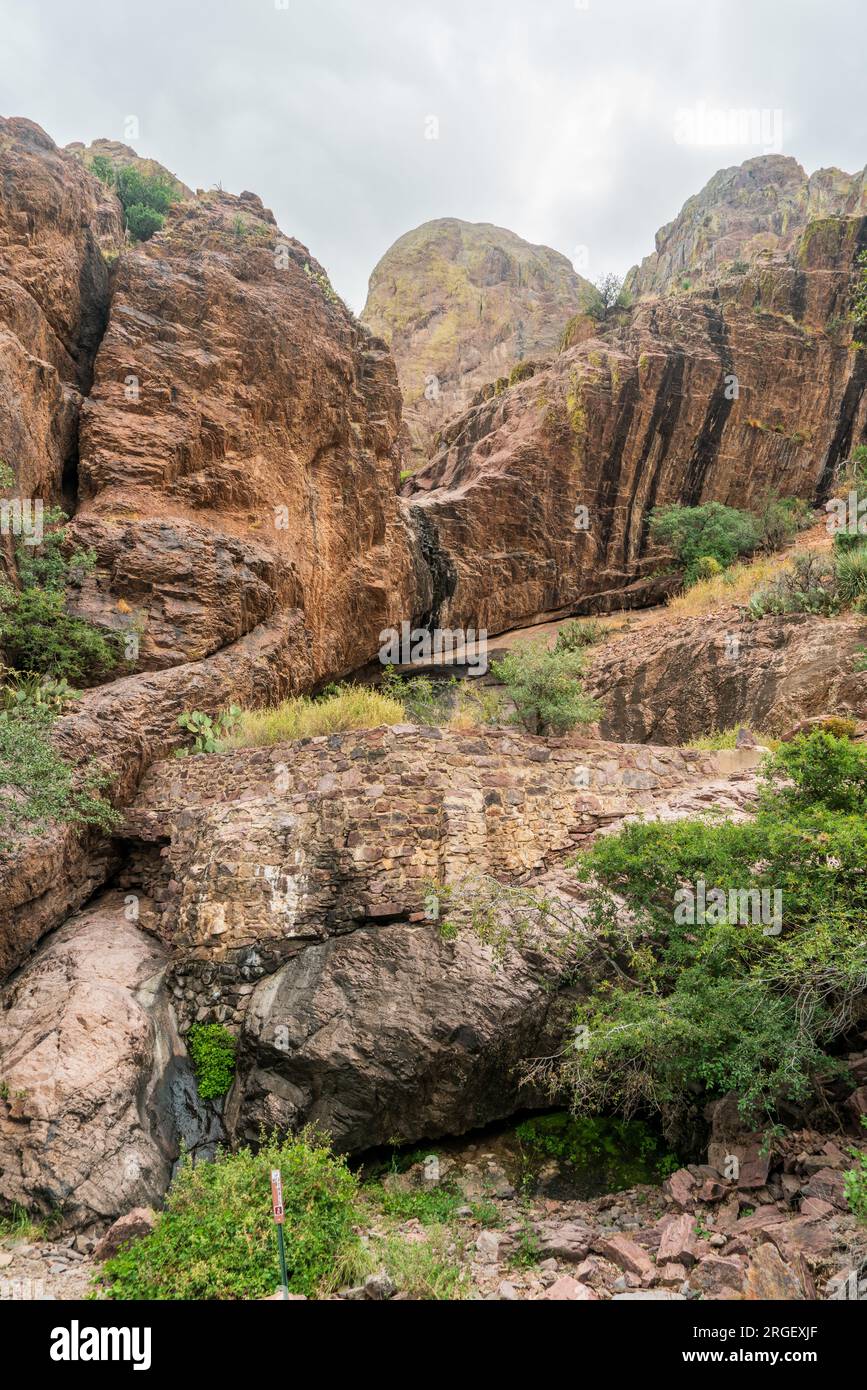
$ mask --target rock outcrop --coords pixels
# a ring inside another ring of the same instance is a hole
[[[156,160],[140,157],[135,150],[119,141],[103,139],[97,139],[86,146],[81,142],[72,142],[64,147],[65,151],[79,159],[87,169],[92,171],[95,157],[104,160],[114,169],[133,167],[146,178],[160,177],[165,180],[181,199],[188,199],[195,196],[192,190]]]
[[[770,734],[782,735],[802,720],[821,715],[836,715],[860,721],[867,720],[867,680],[855,668],[856,653],[867,643],[867,619],[856,615],[834,618],[794,615],[750,621],[734,608],[703,617],[671,619],[607,641],[593,656],[586,688],[605,705],[599,727],[604,737],[640,742],[680,744],[713,731],[730,729],[739,724]]]
[[[124,239],[121,208],[116,199],[76,163],[63,155],[39,127],[26,119],[0,119],[0,460],[15,473],[15,486],[3,494],[54,503],[74,501],[79,414],[82,398],[90,388],[94,358],[106,324],[110,294],[109,269],[102,251],[119,251]]]
[[[493,731],[474,736],[400,727],[313,739],[301,744],[158,764],[147,775],[123,827],[130,851],[121,886],[149,903],[147,926],[171,945],[170,988],[182,1027],[193,1021],[224,1022],[240,1032],[239,1072],[226,1111],[231,1132],[254,1138],[263,1124],[295,1127],[315,1119],[347,1150],[467,1130],[541,1099],[517,1075],[520,1061],[554,1047],[565,1026],[559,983],[564,964],[557,954],[510,947],[501,964],[475,939],[444,939],[429,907],[433,884],[459,885],[481,873],[507,883],[533,881],[558,867],[590,834],[633,814],[685,815],[712,783],[714,802],[725,796],[718,759],[711,755],[573,740],[546,740]],[[758,760],[751,751],[741,760],[746,768]]]
[[[809,177],[793,157],[770,153],[717,172],[700,192],[689,198],[676,218],[656,233],[656,249],[628,274],[626,289],[638,297],[697,287],[731,271],[733,266],[745,266],[757,256],[788,250],[812,220],[835,216],[867,213],[867,168],[854,176],[835,168],[820,169]]]
[[[397,366],[411,446],[418,461],[425,459],[436,432],[449,417],[464,409],[480,387],[539,357],[551,356],[568,321],[598,297],[593,285],[576,273],[565,256],[544,246],[531,245],[504,228],[447,218],[429,222],[399,238],[373,270],[362,320],[389,344]]]
[[[194,1147],[207,1138],[208,1128],[162,984],[168,952],[127,918],[124,899],[115,893],[65,924],[5,991],[0,1016],[0,1202],[48,1215],[60,1213],[67,1224],[84,1229],[105,1224],[132,1207],[161,1201],[183,1138]]]
[[[97,569],[81,597],[80,611],[95,620],[138,635],[139,667],[157,669],[209,656],[280,613],[296,609],[304,615],[304,638],[294,658],[320,678],[352,670],[377,652],[379,631],[404,619],[417,590],[413,548],[396,500],[400,397],[393,365],[384,346],[354,322],[305,248],[282,234],[257,196],[213,193],[171,208],[164,231],[123,257],[116,269],[111,313],[81,426],[81,500],[74,524],[77,538],[97,551]]]
[[[640,301],[625,323],[562,352],[548,367],[502,393],[484,392],[470,409],[443,428],[440,452],[403,487],[414,516],[425,523],[452,563],[437,611],[442,627],[484,627],[494,633],[554,616],[632,606],[663,595],[669,559],[653,553],[648,544],[648,514],[656,504],[716,501],[743,508],[755,507],[769,491],[812,499],[826,495],[834,468],[851,446],[867,437],[867,354],[851,341],[851,322],[846,323],[856,257],[867,244],[867,218],[842,218],[811,224],[791,253],[707,292]]]

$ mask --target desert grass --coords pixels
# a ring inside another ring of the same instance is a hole
[[[406,710],[401,702],[372,688],[350,684],[324,698],[294,697],[276,706],[262,710],[244,712],[226,742],[226,747],[263,747],[327,734],[407,723]]]

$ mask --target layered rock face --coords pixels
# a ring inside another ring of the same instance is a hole
[[[647,515],[655,505],[674,502],[690,505],[712,500],[743,508],[753,507],[770,491],[812,499],[826,493],[835,464],[865,435],[867,366],[846,325],[855,256],[867,243],[867,220],[853,217],[812,223],[791,253],[729,278],[709,292],[641,301],[623,325],[562,352],[549,366],[500,395],[485,392],[470,409],[443,429],[440,452],[403,489],[415,515],[425,520],[453,565],[438,608],[439,623],[452,628],[486,626],[491,633],[544,617],[623,606],[659,595],[661,583],[651,575],[665,564],[648,549]]]
[[[628,274],[625,287],[636,296],[661,294],[671,290],[691,288],[712,279],[737,262],[748,263],[758,254],[785,251],[797,240],[809,222],[829,216],[856,215],[867,212],[867,169],[853,176],[835,168],[822,169],[809,176],[792,156],[765,155],[717,172],[699,193],[688,199],[678,216],[656,233],[656,249]]]
[[[227,1105],[227,1123],[234,1134],[255,1138],[261,1126],[320,1123],[350,1150],[470,1129],[540,1100],[515,1074],[521,1061],[555,1045],[570,995],[557,989],[563,959],[511,946],[501,964],[475,939],[445,939],[430,907],[433,884],[459,885],[482,873],[513,883],[553,872],[586,837],[630,814],[688,814],[692,796],[720,777],[718,758],[699,753],[529,738],[504,732],[464,735],[406,728],[319,738],[298,745],[159,764],[148,774],[123,826],[131,848],[122,887],[149,904],[143,923],[171,945],[170,989],[182,1026],[194,1021],[223,1021],[241,1032],[238,1078]],[[717,785],[711,799],[724,802],[730,788]]]
[[[6,990],[0,1015],[0,1072],[7,1092],[0,1104],[0,1202],[49,1215],[60,1212],[67,1223],[80,1228],[103,1224],[132,1206],[157,1202],[166,1189],[182,1136],[193,1148],[207,1136],[209,1124],[197,1099],[193,1078],[161,984],[168,952],[128,920],[123,898],[115,893],[65,925]]]
[[[867,721],[867,681],[855,669],[855,656],[867,637],[867,622],[857,617],[820,618],[796,615],[750,622],[734,609],[705,617],[674,620],[608,642],[595,655],[588,673],[587,689],[605,703],[600,728],[604,737],[677,744],[716,730],[730,729],[740,723],[769,734],[784,734],[805,719],[831,714]]]
[[[74,523],[77,537],[97,552],[97,569],[80,602],[86,616],[139,635],[139,664],[148,670],[203,659],[287,609],[303,611],[306,642],[287,658],[323,677],[352,669],[375,654],[379,631],[405,617],[416,592],[412,547],[396,501],[401,396],[386,348],[355,323],[331,290],[324,272],[299,243],[284,237],[256,195],[210,195],[172,208],[165,231],[125,256],[117,268],[111,312],[81,428],[81,504]]]
[[[593,286],[576,272],[565,256],[547,247],[531,245],[506,229],[448,218],[427,223],[399,238],[374,269],[362,318],[390,347],[397,365],[412,449],[421,461],[443,422],[466,407],[482,385],[508,375],[519,362],[552,355],[568,320],[597,298]]]
[[[122,678],[84,698],[56,727],[57,744],[77,767],[97,758],[115,798],[128,797],[148,760],[178,744],[177,715],[195,707],[213,715],[233,702],[262,704],[357,668],[377,653],[380,631],[432,606],[432,582],[421,545],[412,534],[398,501],[400,392],[387,348],[357,323],[334,295],[324,271],[297,241],[284,237],[256,195],[207,195],[174,206],[163,232],[145,245],[127,246],[119,201],[84,167],[96,154],[152,172],[151,163],[108,141],[65,153],[28,120],[0,124],[0,456],[15,474],[14,494],[63,502],[74,517],[69,536],[96,553],[96,569],[70,599],[77,613],[124,636],[128,658]],[[0,862],[0,975],[19,965],[42,935],[83,904],[113,869],[112,847],[67,825],[25,838]],[[3,535],[0,553],[12,571],[14,540]]]
[[[26,119],[0,119],[0,428],[0,458],[15,472],[15,496],[58,503],[66,487],[74,499],[78,418],[82,397],[90,387],[94,357],[104,329],[110,295],[109,270],[101,251],[117,251],[123,243],[122,213],[118,201],[72,161],[63,156],[39,127]]]

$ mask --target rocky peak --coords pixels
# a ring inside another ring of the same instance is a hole
[[[689,198],[676,218],[656,232],[656,250],[630,271],[626,284],[632,294],[641,296],[694,287],[733,263],[751,261],[758,253],[783,251],[791,247],[812,219],[834,215],[853,215],[867,211],[867,169],[853,176],[834,168],[822,169],[809,176],[793,157],[770,153],[717,172],[699,193]]]
[[[532,245],[510,231],[486,223],[474,224],[451,217],[428,222],[399,238],[374,269],[362,320],[389,344],[396,361],[413,447],[422,453],[446,417],[467,406],[480,387],[505,375],[521,360],[554,352],[567,320],[587,306],[596,293],[591,284],[576,273],[565,256],[545,246]]]

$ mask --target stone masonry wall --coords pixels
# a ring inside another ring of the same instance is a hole
[[[589,835],[616,818],[652,810],[670,792],[720,776],[719,756],[687,750],[617,745],[583,738],[541,739],[501,730],[465,733],[407,726],[322,737],[294,744],[158,763],[147,775],[123,827],[132,849],[121,887],[148,896],[144,925],[173,947],[173,991],[182,1017],[239,1022],[254,984],[313,943],[368,927],[423,920],[432,883],[454,883],[470,873],[486,873],[514,883],[538,874],[567,857]]]

